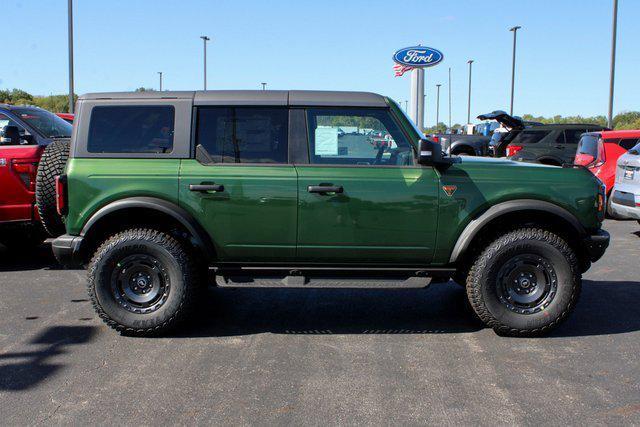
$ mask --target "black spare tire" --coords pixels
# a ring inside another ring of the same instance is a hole
[[[39,163],[36,180],[36,202],[38,211],[43,227],[50,236],[57,237],[65,232],[65,227],[61,215],[57,212],[55,180],[56,176],[63,174],[69,155],[69,140],[54,141],[46,147]]]

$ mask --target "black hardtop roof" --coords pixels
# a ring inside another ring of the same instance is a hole
[[[34,105],[22,105],[6,104],[0,103],[0,109],[12,110],[17,109],[26,109],[43,110],[42,108]]]
[[[90,93],[80,96],[79,100],[127,100],[192,99],[195,105],[254,105],[277,106],[343,106],[366,107],[383,107],[388,106],[383,96],[369,92],[327,91],[308,91],[296,90],[286,91],[270,90],[266,91],[260,90],[216,90],[214,91],[164,91]]]

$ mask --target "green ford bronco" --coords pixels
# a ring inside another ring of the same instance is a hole
[[[605,203],[604,186],[585,169],[519,163],[502,159],[446,157],[437,143],[425,138],[392,100],[373,93],[303,91],[192,91],[188,92],[107,93],[85,95],[79,99],[68,164],[56,183],[58,208],[64,216],[67,233],[54,241],[53,250],[61,264],[88,265],[88,293],[99,316],[112,328],[130,335],[162,334],[186,318],[210,280],[221,286],[253,286],[262,280],[285,287],[358,286],[373,280],[397,287],[422,286],[451,278],[464,287],[475,314],[500,334],[528,336],[547,332],[566,318],[579,297],[582,273],[603,255],[610,237],[601,227]]]

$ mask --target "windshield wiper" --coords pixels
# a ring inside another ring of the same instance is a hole
[[[69,135],[51,135],[53,136],[49,136],[49,138],[54,139],[66,139],[72,137]]]

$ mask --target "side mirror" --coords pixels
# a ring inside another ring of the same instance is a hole
[[[442,146],[430,139],[420,139],[419,158],[419,164],[428,166],[437,164],[442,162]]]

